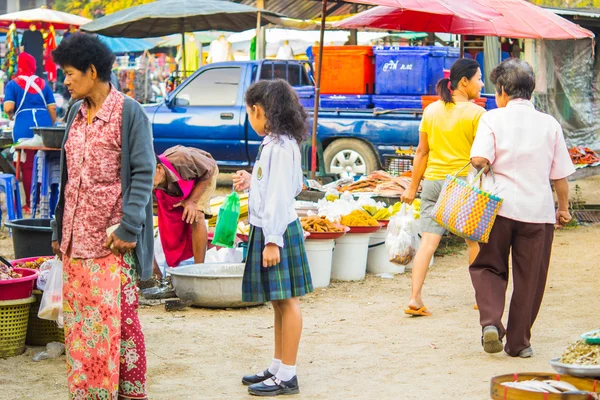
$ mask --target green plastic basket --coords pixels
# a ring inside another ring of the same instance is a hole
[[[581,335],[581,338],[585,340],[587,344],[596,345],[600,345],[600,337],[591,337],[600,332],[600,330],[595,330],[597,331],[592,331],[585,333]]]
[[[21,355],[25,350],[25,344],[29,315],[29,309],[36,299],[35,295],[28,298],[15,300],[0,301],[0,358],[6,358]]]
[[[27,332],[26,344],[32,346],[44,346],[51,342],[57,342],[64,343],[64,329],[58,328],[56,322],[39,318],[38,314],[42,293],[40,290],[34,290],[32,294],[36,297],[36,301],[31,306],[29,312],[29,320]]]

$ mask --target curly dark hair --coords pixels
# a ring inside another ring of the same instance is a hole
[[[308,116],[300,102],[297,94],[293,88],[284,80],[279,79],[275,80],[264,80],[252,84],[246,92],[245,101],[248,106],[260,105],[264,108],[267,121],[265,129],[268,133],[276,135],[287,135],[295,139],[299,144],[303,142],[308,135]]]
[[[60,45],[51,53],[55,62],[62,67],[70,66],[84,73],[88,71],[93,64],[97,72],[99,80],[103,82],[109,82],[111,75],[113,64],[115,60],[115,56],[105,43],[102,42],[97,36],[88,34],[76,33],[61,41]]]

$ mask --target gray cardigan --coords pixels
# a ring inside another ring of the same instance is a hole
[[[137,242],[135,253],[138,261],[137,269],[141,280],[147,280],[152,276],[153,262],[153,207],[152,202],[153,180],[156,166],[155,155],[153,148],[152,126],[145,112],[140,104],[128,96],[124,96],[124,103],[122,117],[122,142],[121,175],[123,203],[123,216],[119,226],[115,233],[119,239],[129,242]],[[80,101],[72,106],[68,116],[65,136],[62,147],[61,158],[61,188],[58,202],[55,213],[55,218],[52,222],[53,234],[52,240],[62,242],[62,236],[64,205],[64,190],[68,177],[68,168],[64,149],[72,123],[81,105]]]

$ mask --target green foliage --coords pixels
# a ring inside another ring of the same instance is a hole
[[[600,0],[529,0],[534,4],[542,6],[560,8],[600,8]]]
[[[103,16],[120,10],[139,5],[152,2],[155,0],[56,0],[55,7],[58,10],[82,16],[88,18],[98,18]]]

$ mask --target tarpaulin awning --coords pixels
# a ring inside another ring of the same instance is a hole
[[[459,0],[445,2],[454,6],[456,12],[453,17],[443,14],[431,17],[412,15],[407,8],[391,7],[387,3],[402,3],[406,0],[378,0],[377,3],[387,5],[373,8],[349,18],[335,25],[344,29],[374,28],[396,30],[411,30],[431,32],[442,32],[465,35],[493,36],[554,40],[592,38],[593,33],[549,11],[523,0]],[[493,13],[489,18],[481,18],[480,12],[486,8]],[[425,1],[415,0],[410,0],[417,3]],[[362,4],[369,0],[361,0]]]
[[[73,26],[78,27],[91,21],[91,20],[80,16],[49,9],[44,7],[5,14],[0,16],[0,26],[5,27],[9,27],[13,22],[18,29],[28,29],[31,24],[35,25],[39,28],[46,27],[51,24],[56,30],[66,30]]]
[[[264,18],[281,16],[275,13],[240,4],[219,0],[161,0],[125,9],[95,20],[83,26],[82,31],[97,33],[108,36],[138,38],[165,36],[176,33],[216,30],[238,32],[254,28],[257,24],[257,15],[259,11]],[[266,24],[270,21],[262,20],[262,24]]]
[[[101,35],[98,35],[101,41],[102,41],[109,47],[112,52],[117,53],[138,52],[142,52],[153,48],[157,46],[163,39],[155,39],[151,38],[147,39],[118,38],[114,38]]]

